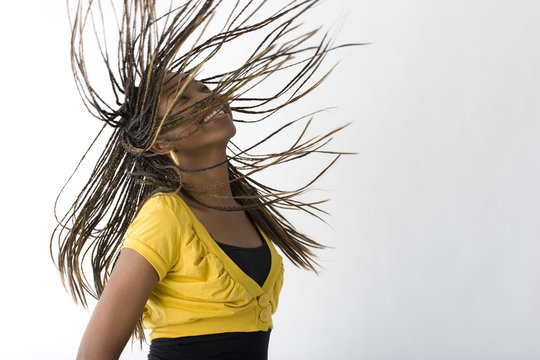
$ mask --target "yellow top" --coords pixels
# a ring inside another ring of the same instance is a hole
[[[266,331],[273,326],[271,315],[276,311],[279,295],[283,282],[283,264],[282,259],[267,236],[259,229],[268,245],[271,255],[271,268],[262,288],[236,265],[213,239],[182,199],[176,194],[158,193],[144,203],[127,231],[122,248],[131,248],[138,252],[148,260],[157,271],[160,280],[152,292],[145,306],[143,314],[143,328],[152,329],[150,339],[165,338],[231,332],[241,332]]]

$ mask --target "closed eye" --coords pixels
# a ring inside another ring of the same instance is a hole
[[[202,84],[200,88],[200,91],[203,92],[211,92],[211,90],[204,84]]]
[[[181,95],[177,100],[177,102],[183,102],[189,99],[184,95]]]

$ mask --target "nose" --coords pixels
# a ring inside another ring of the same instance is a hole
[[[212,95],[212,91],[203,91],[198,87],[194,89],[193,89],[189,95],[189,96],[192,100],[192,104],[194,105],[198,103],[203,101]],[[203,104],[204,108],[198,108],[201,110],[205,112],[210,104]],[[195,109],[197,108],[196,106]]]
[[[197,90],[193,95],[194,100],[197,102],[201,101],[207,98],[211,95],[211,92],[203,92],[199,90]]]

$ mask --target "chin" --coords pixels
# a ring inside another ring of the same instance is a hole
[[[210,127],[201,129],[200,134],[204,136],[204,140],[202,142],[204,147],[213,146],[213,145],[220,146],[227,146],[230,140],[235,136],[236,132],[236,127],[232,124],[228,126],[213,126],[210,130]],[[222,125],[220,124],[211,124],[214,125]]]
[[[236,134],[236,128],[232,120],[230,118],[227,120],[222,120],[218,122],[209,123],[204,126],[200,129],[201,133],[205,133],[205,137],[216,136],[216,137],[231,138]]]

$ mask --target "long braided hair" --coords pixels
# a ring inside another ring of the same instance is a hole
[[[267,1],[231,0],[224,1],[198,0],[184,1],[179,5],[172,1],[168,8],[158,8],[155,1],[123,0],[121,13],[113,0],[108,5],[99,0],[81,0],[69,11],[72,32],[71,51],[72,70],[77,88],[87,110],[105,124],[96,139],[108,125],[113,131],[86,184],[53,231],[50,244],[51,256],[75,301],[87,306],[86,293],[97,299],[101,295],[119,253],[123,237],[143,202],[157,192],[180,192],[207,207],[224,211],[246,210],[253,220],[296,266],[317,271],[315,250],[325,246],[297,231],[277,209],[302,210],[316,217],[324,211],[317,206],[326,200],[303,202],[296,199],[344,153],[322,150],[333,134],[346,126],[341,126],[321,136],[304,139],[313,114],[287,123],[246,149],[241,149],[230,141],[226,160],[232,193],[240,207],[222,207],[209,205],[196,199],[193,195],[208,195],[205,190],[182,182],[182,172],[189,171],[175,166],[168,157],[153,153],[149,148],[160,141],[159,134],[177,126],[188,117],[197,116],[220,104],[230,102],[235,122],[256,122],[269,119],[272,114],[303,97],[321,84],[333,68],[314,80],[314,75],[328,53],[340,47],[365,44],[344,44],[334,47],[332,38],[326,33],[318,37],[320,29],[299,33],[298,18],[319,2],[315,0],[290,1],[273,11],[266,9]],[[175,100],[165,115],[159,116],[157,110],[169,73],[184,73],[189,82],[201,73],[205,64],[210,65],[231,41],[253,33],[263,34],[259,44],[243,59],[235,52],[239,64],[199,80],[214,87],[210,96],[177,115],[171,111],[185,89],[185,85],[175,89]],[[254,180],[251,175],[268,167],[300,158],[315,152],[330,154],[333,158],[314,179],[298,189],[285,191],[273,188]],[[286,130],[294,123],[305,120],[306,124],[291,146],[280,152],[262,155],[249,153],[273,136]],[[93,36],[94,54],[99,54],[109,81],[106,89],[98,90],[100,85],[91,82],[90,71],[84,56],[88,41],[83,41],[89,34]],[[264,96],[253,95],[266,78],[280,72],[287,75],[280,89]],[[83,268],[89,252],[93,281],[88,281]],[[143,342],[144,336],[140,318],[133,335]],[[111,36],[116,36],[116,53],[108,50]],[[208,36],[209,28],[217,24],[221,28]],[[271,14],[257,20],[257,16],[265,11]],[[201,128],[202,123],[185,137],[190,136]],[[192,170],[204,174],[207,168]],[[108,22],[107,14],[112,14],[113,20]]]

